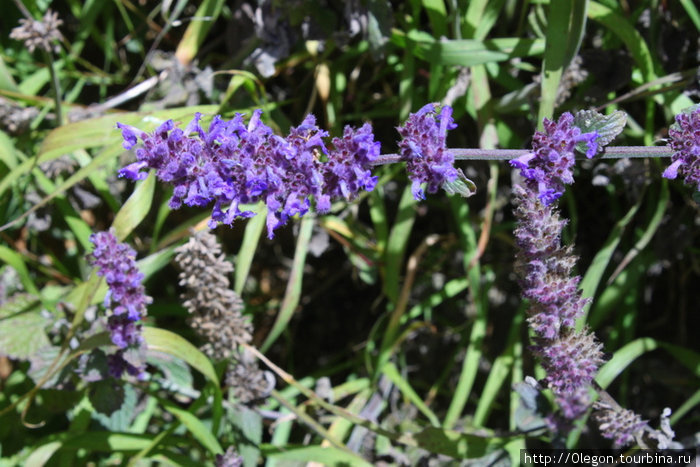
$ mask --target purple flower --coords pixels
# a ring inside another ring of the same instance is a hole
[[[576,393],[579,389],[588,387],[596,374],[599,367],[603,362],[602,346],[595,338],[594,334],[586,330],[579,332],[570,331],[555,340],[540,340],[533,350],[540,357],[543,366],[547,373],[545,380],[549,388],[557,395],[568,395]]]
[[[434,193],[441,187],[444,182],[451,182],[458,178],[458,171],[453,167],[454,156],[446,147],[446,137],[447,131],[456,128],[452,116],[452,108],[444,105],[437,114],[437,104],[432,103],[425,106],[415,113],[411,114],[403,126],[396,128],[403,139],[399,144],[399,150],[402,160],[406,160],[406,167],[412,182],[412,190],[414,198],[418,200],[426,198],[420,184],[427,183],[427,189],[429,193]]]
[[[606,438],[613,440],[615,447],[624,447],[634,442],[636,437],[641,437],[648,425],[646,421],[642,420],[640,416],[630,410],[625,409],[619,406],[615,407],[602,401],[599,401],[594,404],[595,412],[594,417],[597,422],[602,435]]]
[[[670,146],[675,152],[672,157],[672,163],[663,173],[664,178],[675,179],[680,173],[684,178],[685,183],[700,190],[700,108],[699,108],[690,113],[683,113],[676,115],[676,124],[671,126],[669,130]]]
[[[514,233],[517,247],[515,269],[520,279],[523,297],[531,301],[528,322],[539,338],[557,339],[562,331],[573,328],[576,320],[582,313],[587,300],[580,297],[578,286],[581,277],[570,275],[577,259],[571,252],[570,248],[561,247],[561,232],[567,221],[560,219],[558,212],[551,206],[547,206],[539,201],[537,192],[527,187],[515,186],[513,190],[515,195],[517,226]]]
[[[510,161],[511,165],[521,170],[521,175],[526,178],[529,185],[537,190],[539,198],[546,206],[560,198],[564,191],[564,185],[573,183],[573,175],[572,170],[575,160],[575,148],[577,143],[584,142],[588,148],[586,155],[589,159],[596,154],[598,147],[596,140],[599,136],[597,132],[584,133],[577,127],[573,126],[574,117],[568,112],[561,115],[557,122],[544,118],[544,132],[536,132],[533,138],[533,152]]]
[[[90,239],[95,248],[89,257],[90,264],[96,267],[98,276],[104,277],[109,288],[104,301],[104,306],[112,311],[108,318],[107,327],[110,333],[113,344],[120,349],[112,358],[110,368],[115,370],[118,366],[116,360],[123,359],[123,350],[129,347],[139,347],[143,345],[143,340],[140,333],[141,325],[139,321],[146,316],[146,307],[153,300],[146,295],[142,282],[144,276],[138,269],[135,262],[136,252],[126,244],[118,242],[112,230],[91,234]],[[121,372],[114,371],[113,376],[117,377],[121,376]],[[123,368],[127,369],[134,365],[124,363]]]
[[[330,210],[330,200],[343,198],[349,201],[353,199],[361,190],[372,191],[376,185],[378,177],[372,175],[371,170],[372,164],[380,154],[380,143],[374,141],[371,125],[367,124],[356,130],[350,126],[346,126],[342,138],[333,138],[332,143],[333,147],[329,152],[326,163],[322,165],[321,171],[324,181],[325,189],[321,199],[317,199],[317,207],[320,212],[324,212]]]
[[[246,126],[240,113],[228,122],[215,116],[207,132],[198,124],[202,116],[198,113],[184,131],[175,127],[172,121],[165,122],[151,135],[125,125],[118,125],[125,140],[125,148],[131,148],[139,137],[144,145],[136,150],[137,161],[120,170],[120,175],[133,179],[145,178],[144,169],[155,169],[157,178],[174,186],[170,207],[177,210],[182,204],[199,207],[214,203],[210,225],[213,229],[219,221],[230,226],[237,217],[251,217],[255,213],[240,210],[240,205],[264,201],[268,208],[267,223],[268,237],[272,237],[275,229],[285,224],[291,216],[307,214],[314,199],[319,212],[328,212],[332,198],[344,197],[350,201],[361,189],[372,190],[377,181],[369,171],[372,162],[379,153],[379,146],[374,141],[370,125],[365,125],[359,130],[346,128],[344,136],[333,140],[334,147],[330,152],[322,141],[328,134],[317,127],[314,116],[310,115],[285,138],[276,135],[260,119],[262,111],[257,109]]]
[[[582,298],[579,288],[580,277],[571,275],[577,259],[571,252],[572,248],[561,246],[561,232],[567,221],[561,219],[554,203],[563,194],[566,184],[573,184],[574,151],[577,143],[585,142],[588,147],[587,156],[592,157],[598,149],[596,132],[582,134],[580,129],[573,126],[573,115],[566,113],[556,123],[545,118],[544,125],[545,131],[536,133],[533,139],[533,151],[510,162],[513,166],[519,168],[525,180],[525,184],[512,188],[515,196],[517,226],[514,233],[517,247],[515,269],[519,277],[523,298],[529,299],[528,322],[535,334],[533,350],[546,372],[545,382],[553,392],[561,410],[551,421],[553,428],[564,429],[570,420],[577,418],[589,407],[587,390],[603,361],[602,346],[588,330],[575,332],[575,321],[582,313],[587,300]]]

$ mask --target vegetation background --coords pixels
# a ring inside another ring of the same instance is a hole
[[[117,120],[150,131],[167,118],[186,124],[197,110],[210,117],[263,108],[266,123],[283,134],[310,112],[334,136],[347,124],[372,123],[383,154],[396,152],[396,126],[429,101],[452,105],[458,128],[449,134],[448,147],[526,149],[540,119],[579,109],[627,112],[629,123],[614,145],[660,145],[675,114],[698,101],[700,12],[693,0],[621,2],[610,0],[561,2],[501,0],[323,1],[25,1],[21,4],[37,20],[51,8],[63,22],[53,51],[32,51],[8,34],[25,16],[16,4],[6,0],[0,20],[0,255],[2,278],[0,300],[0,465],[202,464],[233,445],[246,464],[291,465],[315,462],[330,465],[446,465],[471,459],[480,464],[519,462],[519,449],[564,443],[570,447],[609,448],[592,422],[583,421],[565,440],[552,438],[542,427],[542,413],[525,410],[514,385],[541,372],[529,353],[525,310],[513,272],[512,170],[504,161],[480,160],[456,163],[479,188],[471,199],[439,193],[414,202],[401,165],[381,166],[379,187],[352,204],[338,203],[329,215],[292,221],[270,240],[262,234],[264,215],[214,230],[235,270],[230,280],[255,328],[253,343],[275,365],[276,389],[265,399],[244,405],[223,382],[228,363],[211,361],[195,348],[203,344],[188,326],[172,252],[209,215],[203,209],[168,210],[169,189],[150,178],[134,185],[115,176],[135,156],[122,149]],[[664,159],[583,161],[561,205],[567,224],[564,242],[575,243],[584,294],[594,298],[586,319],[611,357],[596,380],[622,404],[656,425],[663,409],[670,406],[677,439],[696,447],[700,423],[699,200],[686,186],[661,179]],[[95,319],[107,288],[90,279],[88,235],[112,226],[137,250],[149,296],[149,380],[83,382],[73,370],[80,354],[97,345]]]

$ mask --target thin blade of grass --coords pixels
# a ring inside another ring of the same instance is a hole
[[[290,272],[290,276],[280,310],[273,326],[261,347],[263,352],[269,348],[286,328],[291,319],[300,299],[303,279],[303,271],[308,251],[315,218],[308,214],[301,219],[295,253],[292,268]]]

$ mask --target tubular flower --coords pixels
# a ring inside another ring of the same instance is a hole
[[[178,128],[169,119],[150,134],[120,123],[125,149],[133,148],[140,138],[144,145],[136,149],[137,161],[123,168],[119,175],[135,180],[145,178],[144,169],[155,169],[159,179],[174,186],[170,207],[175,210],[183,204],[190,206],[205,206],[214,203],[210,228],[215,227],[219,221],[230,226],[237,217],[253,217],[253,212],[240,210],[240,205],[264,201],[268,208],[267,223],[268,236],[272,238],[275,229],[285,224],[290,217],[307,213],[314,198],[318,212],[329,211],[331,199],[341,195],[349,201],[361,190],[372,190],[377,182],[368,170],[379,153],[379,143],[375,143],[369,124],[357,131],[347,126],[342,138],[335,138],[331,149],[326,148],[323,140],[328,134],[316,127],[314,115],[310,115],[285,138],[274,134],[271,128],[260,121],[262,110],[256,110],[246,126],[240,113],[228,122],[215,116],[206,133],[200,125],[201,114],[197,114],[184,131]]]
[[[454,166],[454,156],[446,147],[446,139],[447,131],[457,127],[452,118],[452,107],[444,106],[437,112],[437,104],[432,103],[424,106],[418,112],[411,114],[403,126],[396,128],[403,139],[399,144],[399,152],[402,159],[406,161],[406,167],[412,183],[412,190],[414,198],[418,200],[425,198],[421,183],[427,183],[427,189],[429,193],[434,193],[446,182],[455,181],[458,177],[458,173]]]
[[[142,369],[135,366],[124,359],[124,351],[128,348],[140,348],[143,344],[143,339],[140,333],[141,329],[140,321],[146,316],[146,307],[153,300],[145,292],[142,282],[144,276],[138,269],[135,262],[136,252],[126,244],[118,242],[112,230],[92,234],[89,239],[95,248],[89,257],[90,265],[97,267],[98,276],[104,277],[109,288],[104,301],[104,306],[112,311],[106,323],[113,342],[119,349],[116,354],[110,355],[110,373],[115,377],[120,377],[124,370],[133,375],[141,373]]]
[[[574,119],[573,115],[567,112],[561,115],[557,122],[544,118],[544,132],[536,132],[532,141],[533,151],[510,162],[513,167],[519,168],[523,177],[527,179],[527,184],[537,191],[540,201],[547,206],[559,198],[564,192],[564,185],[573,183],[573,175],[572,170],[575,160],[574,152],[577,143],[584,142],[587,146],[586,157],[591,158],[596,154],[598,147],[596,140],[599,136],[597,132],[582,133],[580,129],[573,125]]]
[[[681,113],[676,116],[676,124],[669,128],[670,147],[676,152],[672,155],[672,163],[663,173],[664,178],[675,179],[679,174],[683,176],[686,184],[695,187],[695,189],[700,191],[700,108],[699,108],[690,113]]]

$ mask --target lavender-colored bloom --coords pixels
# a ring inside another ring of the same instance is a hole
[[[328,155],[327,162],[322,165],[321,172],[323,176],[325,189],[322,198],[317,199],[317,207],[321,213],[330,209],[330,200],[343,198],[349,201],[353,199],[361,190],[372,191],[376,185],[378,177],[372,175],[371,170],[372,164],[380,154],[380,143],[375,141],[371,126],[367,123],[357,130],[347,125],[342,138],[335,137],[332,141],[333,146]]]
[[[143,339],[140,333],[141,325],[139,321],[146,316],[146,307],[153,300],[146,295],[142,282],[144,276],[138,269],[135,262],[136,252],[126,244],[118,242],[112,230],[91,234],[90,239],[95,248],[89,257],[90,264],[97,267],[97,275],[105,278],[109,289],[104,301],[104,306],[113,312],[108,318],[107,327],[110,333],[112,341],[120,350],[110,358],[110,370],[113,376],[120,377],[124,369],[134,374],[133,365],[123,360],[123,350],[129,347],[140,347],[143,343]]]
[[[562,330],[574,328],[575,320],[583,313],[583,308],[588,300],[581,298],[578,288],[580,276],[570,276],[577,259],[571,253],[571,249],[560,246],[561,232],[567,221],[561,219],[553,206],[547,206],[541,202],[536,191],[527,186],[517,186],[513,187],[516,207],[515,213],[518,223],[514,233],[517,247],[515,269],[519,277],[524,297],[531,301],[528,322],[539,338],[552,340],[558,338]]]
[[[624,447],[634,442],[636,438],[640,437],[648,426],[646,421],[642,420],[641,417],[632,411],[618,406],[614,407],[604,402],[599,401],[594,404],[596,411],[594,415],[602,435],[606,438],[613,440],[615,447]]]
[[[670,146],[675,152],[672,156],[672,163],[663,173],[664,178],[675,179],[679,174],[683,176],[686,184],[693,186],[700,191],[700,108],[699,108],[690,113],[683,113],[676,115],[676,120],[677,124],[672,126],[669,130]]]
[[[526,183],[537,190],[539,198],[545,205],[549,205],[560,197],[564,191],[564,185],[573,183],[573,175],[572,170],[575,160],[574,152],[577,143],[584,142],[588,148],[586,155],[589,159],[596,154],[598,147],[596,140],[599,136],[597,132],[584,133],[577,127],[573,126],[574,116],[568,112],[561,115],[557,123],[545,118],[543,123],[544,132],[537,131],[533,138],[533,152],[510,161],[512,166],[520,169],[522,176],[527,179]]]
[[[597,132],[582,134],[580,129],[573,126],[573,115],[566,113],[556,122],[544,119],[545,132],[537,132],[533,139],[533,152],[512,161],[512,165],[520,169],[525,181],[523,185],[514,187],[517,227],[514,233],[517,248],[515,269],[519,276],[524,298],[530,300],[528,323],[536,334],[534,350],[547,374],[545,381],[554,394],[561,410],[560,417],[553,417],[553,427],[564,429],[566,420],[578,418],[589,406],[587,391],[602,361],[602,346],[588,330],[575,332],[575,321],[582,313],[587,300],[582,298],[579,288],[580,277],[571,275],[577,259],[571,252],[572,248],[561,246],[561,232],[567,221],[561,219],[554,203],[563,193],[565,184],[573,183],[574,150],[577,143],[584,142],[588,145],[587,157],[592,157],[598,149],[596,142]]]
[[[125,141],[124,148],[131,149],[140,138],[144,145],[136,150],[137,161],[122,169],[119,174],[133,180],[145,178],[144,168],[155,169],[158,178],[175,186],[169,206],[175,210],[183,204],[190,206],[204,206],[214,202],[210,224],[212,228],[219,222],[229,225],[238,217],[250,217],[255,213],[240,210],[239,205],[264,201],[268,209],[267,224],[268,236],[272,237],[275,229],[285,224],[290,217],[307,213],[314,198],[318,212],[329,211],[331,198],[342,196],[351,200],[360,189],[371,190],[377,182],[368,171],[379,152],[378,143],[374,143],[371,127],[367,125],[356,131],[346,128],[344,137],[332,140],[336,148],[329,151],[322,140],[328,134],[318,128],[312,115],[307,116],[300,126],[291,129],[288,138],[278,136],[260,120],[261,110],[256,110],[246,126],[240,113],[228,122],[215,116],[207,133],[198,125],[202,115],[197,114],[184,131],[175,127],[172,121],[165,122],[151,135],[126,125],[118,124]]]
[[[586,330],[579,332],[571,331],[554,340],[539,341],[534,350],[537,355],[541,358],[542,364],[547,373],[545,380],[548,386],[555,394],[560,395],[574,394],[578,390],[589,386],[603,361],[602,346],[595,338],[594,334]]]
[[[418,200],[425,198],[421,183],[427,183],[427,189],[429,193],[434,193],[441,187],[444,182],[451,182],[457,179],[458,173],[454,166],[454,156],[446,147],[446,132],[457,127],[452,118],[452,108],[448,106],[443,106],[438,114],[437,110],[438,104],[431,103],[426,105],[417,112],[410,115],[408,119],[403,126],[396,128],[403,139],[399,144],[399,150],[402,160],[406,160],[406,167],[412,182],[412,190],[414,198]]]

